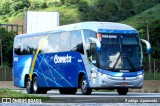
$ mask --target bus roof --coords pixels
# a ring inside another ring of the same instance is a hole
[[[42,32],[30,34],[22,34],[17,36],[17,37],[32,36],[40,35],[44,34],[48,34],[54,32],[58,32],[69,31],[76,30],[85,29],[92,30],[98,33],[107,33],[122,34],[138,34],[138,31],[134,28],[128,25],[119,23],[109,22],[96,22],[92,21],[94,22],[83,22],[72,24],[71,24],[60,26],[53,28],[53,30],[51,31]]]

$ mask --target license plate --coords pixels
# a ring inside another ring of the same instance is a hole
[[[119,85],[123,86],[127,86],[129,84],[125,82],[123,82]]]

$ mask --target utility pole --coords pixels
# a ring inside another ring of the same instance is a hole
[[[150,40],[149,37],[149,30],[148,26],[149,22],[150,21],[146,20],[146,24],[147,32],[147,40],[149,41]],[[152,70],[151,67],[151,54],[148,54],[149,64],[149,72],[150,74]]]

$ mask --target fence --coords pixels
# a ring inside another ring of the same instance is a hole
[[[23,26],[19,26],[18,24],[0,24],[0,27],[2,27],[6,29],[7,31],[16,32],[20,34],[23,34]]]
[[[13,81],[13,79],[12,68],[0,68],[0,81]]]

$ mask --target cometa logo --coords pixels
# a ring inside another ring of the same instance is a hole
[[[60,63],[71,63],[72,56],[68,56],[68,53],[67,56],[61,56],[55,55],[54,58],[54,62],[55,64]]]

